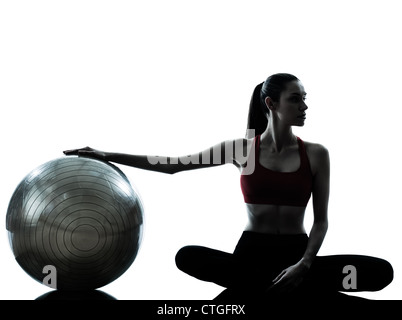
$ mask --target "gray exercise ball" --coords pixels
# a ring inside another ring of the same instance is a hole
[[[140,197],[121,170],[115,166],[99,160],[81,157],[63,157],[43,164],[28,174],[17,187],[9,203],[6,219],[6,227],[8,231],[10,244],[16,260],[23,270],[36,280],[59,290],[92,290],[106,285],[121,276],[133,263],[140,247],[143,229],[143,207]],[[55,277],[49,278],[52,271]]]

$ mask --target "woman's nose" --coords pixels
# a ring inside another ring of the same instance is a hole
[[[307,104],[303,101],[300,108],[302,112],[303,111],[304,111],[308,109],[308,108]]]

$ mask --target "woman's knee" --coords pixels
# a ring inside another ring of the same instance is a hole
[[[357,264],[357,281],[360,285],[362,291],[379,291],[383,289],[387,286],[393,281],[394,273],[392,265],[386,260],[380,258],[374,257],[366,257],[361,260],[365,263]]]
[[[384,288],[390,284],[393,280],[394,276],[394,271],[392,265],[386,260],[377,258],[377,272],[381,275],[378,277],[382,280],[380,281],[378,290],[380,290]]]
[[[198,251],[197,246],[186,246],[182,248],[176,253],[175,259],[176,265],[181,271],[187,271],[190,266],[193,265],[197,256],[196,252]]]

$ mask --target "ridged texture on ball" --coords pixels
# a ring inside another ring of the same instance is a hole
[[[72,290],[87,290],[101,287],[113,281],[125,272],[135,260],[141,241],[143,221],[143,208],[138,193],[134,191],[125,175],[115,166],[93,159],[78,157],[64,157],[44,164],[28,174],[18,186],[10,201],[7,213],[6,224],[12,249],[17,261],[24,270],[35,279],[42,282],[46,274],[42,273],[45,265],[52,265],[56,267],[57,275],[57,289]]]

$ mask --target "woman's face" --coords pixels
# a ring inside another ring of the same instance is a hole
[[[281,94],[279,101],[273,103],[274,107],[271,111],[271,114],[273,111],[276,115],[284,124],[288,125],[303,126],[306,118],[306,111],[308,107],[305,102],[306,97],[306,93],[302,84],[299,80],[295,80],[288,83],[285,90]]]

